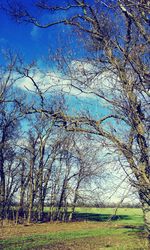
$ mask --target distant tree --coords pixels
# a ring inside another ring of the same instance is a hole
[[[81,136],[79,135],[74,138],[74,154],[76,165],[76,171],[77,173],[74,179],[74,181],[72,185],[72,190],[73,196],[72,198],[70,219],[73,219],[74,214],[76,206],[78,205],[78,201],[82,200],[86,204],[90,203],[94,204],[93,189],[98,189],[99,184],[95,186],[95,181],[98,177],[99,180],[105,179],[104,174],[104,167],[107,163],[105,157],[105,155],[102,149],[102,155],[98,154],[101,146],[100,142],[96,147],[95,145],[95,141],[89,140],[90,139],[85,137],[87,136]],[[94,192],[94,197],[95,195],[95,190]]]
[[[1,80],[0,89],[0,201],[1,219],[3,220],[6,216],[6,211],[9,207],[12,201],[12,197],[17,190],[18,186],[16,174],[18,170],[20,164],[16,157],[17,153],[16,143],[19,138],[19,134],[20,118],[21,118],[20,111],[18,105],[15,100],[15,93],[13,89],[13,85],[15,81],[13,76],[13,72],[15,65],[16,61],[16,57],[9,57],[9,63],[4,66],[0,68],[0,76]]]
[[[29,131],[26,133],[26,137],[25,144],[20,146],[24,152],[22,160],[21,184],[20,189],[20,211],[22,211],[22,206],[24,198],[25,192],[28,193],[28,198],[26,202],[28,205],[28,222],[30,223],[33,219],[32,215],[33,209],[36,202],[38,214],[38,220],[43,221],[44,204],[47,192],[47,187],[49,180],[51,172],[53,162],[55,159],[55,149],[54,145],[49,145],[50,138],[52,131],[53,123],[49,124],[49,121],[42,119],[40,115],[33,116],[34,122],[31,122]],[[37,121],[40,122],[40,127]]]

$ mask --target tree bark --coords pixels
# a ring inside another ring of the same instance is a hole
[[[29,188],[29,203],[28,218],[28,223],[30,223],[32,219],[32,213],[34,198],[35,194],[34,193],[33,176],[33,171],[35,159],[34,154],[32,158],[31,157],[30,168],[30,173]]]
[[[65,176],[65,179],[64,179],[61,192],[60,199],[59,201],[57,210],[56,215],[57,218],[55,219],[60,220],[58,219],[62,220],[61,209],[64,204],[62,203],[64,203],[66,188],[67,183],[67,179]]]
[[[21,222],[24,218],[24,198],[26,187],[28,183],[28,181],[25,182],[25,164],[26,163],[22,162],[21,175],[21,182],[20,191],[20,195],[19,210],[19,219],[21,216]]]
[[[145,231],[147,232],[149,240],[150,238],[150,191],[149,189],[145,190],[140,189],[142,190],[139,191],[140,202],[141,200],[143,214],[144,220]]]
[[[44,162],[45,146],[45,142],[41,141],[43,140],[41,139],[40,149],[40,153],[39,168],[39,184],[38,182],[39,190],[39,200],[38,204],[39,202],[38,207],[38,220],[41,221],[43,220],[43,214],[44,206],[43,191],[43,172]]]
[[[145,202],[142,206],[143,213],[144,219],[145,229],[148,234],[149,240],[150,238],[150,205],[149,205],[146,203]]]
[[[40,197],[39,205],[38,210],[38,219],[41,223],[43,221],[43,217],[44,207],[44,201],[43,197]]]
[[[0,157],[0,216],[2,220],[5,218],[5,179],[4,166],[4,162],[2,150],[1,148]]]
[[[80,175],[79,175],[79,179],[77,183],[77,185],[75,189],[75,192],[73,201],[72,210],[69,217],[69,220],[72,220],[73,218],[73,216],[75,212],[76,205],[78,198],[78,190],[80,185],[81,179],[80,180]],[[82,172],[80,170],[80,173],[79,174]]]

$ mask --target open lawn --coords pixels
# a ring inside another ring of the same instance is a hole
[[[107,208],[77,208],[75,218],[76,222],[64,223],[49,223],[25,225],[16,225],[5,223],[1,229],[0,240],[0,249],[8,249],[13,250],[24,249],[63,250],[83,250],[85,249],[90,250],[111,249],[109,250],[120,249],[139,249],[144,250],[149,249],[147,240],[143,231],[143,225],[142,212],[140,209],[126,208],[128,209],[122,208],[117,210],[117,216],[114,216],[112,221],[109,220],[110,216],[114,214],[115,209]],[[48,208],[44,209],[48,211]]]

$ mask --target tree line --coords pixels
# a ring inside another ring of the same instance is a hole
[[[72,132],[67,132],[61,127],[56,125],[54,118],[50,121],[47,117],[40,114],[26,114],[20,108],[20,103],[25,97],[24,92],[18,89],[15,85],[16,78],[14,78],[13,73],[15,62],[12,66],[10,61],[6,68],[5,66],[3,73],[1,70],[1,91],[0,124],[0,155],[1,177],[0,188],[1,220],[8,219],[13,219],[18,223],[49,220],[53,221],[57,220],[62,221],[72,220],[75,210],[76,205],[80,202],[84,202],[89,199],[92,191],[89,186],[91,185],[95,178],[99,178],[103,173],[103,161],[99,156],[97,148],[93,146],[93,142],[88,139],[84,136],[76,135]],[[61,99],[57,98],[55,104],[51,101],[50,105],[53,109],[60,108]],[[48,218],[45,218],[44,211],[45,204],[48,204],[49,212]],[[29,98],[29,92],[26,97]]]

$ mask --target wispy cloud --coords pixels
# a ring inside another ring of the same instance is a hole
[[[30,34],[33,39],[36,39],[40,37],[40,29],[38,28],[39,27],[33,26],[31,30]]]
[[[7,48],[9,44],[8,45],[8,40],[3,37],[1,37],[0,40],[0,44],[1,50],[3,48]]]
[[[5,38],[1,37],[0,40],[1,45],[2,44],[6,44],[8,42]]]

